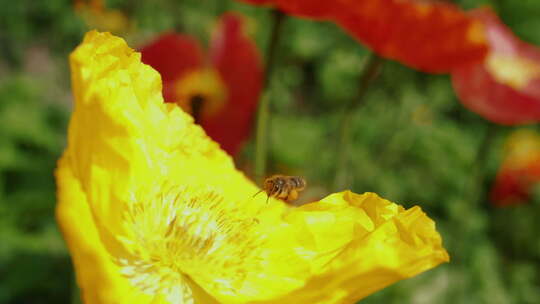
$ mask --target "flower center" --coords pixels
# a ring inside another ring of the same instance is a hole
[[[238,209],[232,208],[233,204],[226,204],[222,196],[217,192],[207,188],[196,190],[179,187],[158,187],[157,193],[149,200],[138,200],[130,205],[124,221],[129,235],[119,239],[129,253],[128,257],[116,259],[122,270],[123,275],[135,286],[147,294],[162,296],[172,303],[192,303],[194,298],[188,281],[193,280],[207,287],[217,284],[230,288],[231,293],[239,289],[246,275],[246,265],[257,260],[253,258],[260,243],[259,238],[253,238],[252,230],[258,222],[252,218],[244,218]],[[252,265],[249,269],[253,271],[257,265]]]
[[[176,103],[181,106],[183,110],[191,114],[197,120],[210,118],[223,109],[226,103],[227,89],[220,76],[216,70],[209,68],[204,68],[192,71],[177,81],[176,81],[174,90],[176,95]]]
[[[522,89],[533,79],[540,77],[540,65],[532,60],[523,57],[495,54],[493,53],[488,56],[487,63],[487,68],[497,81],[508,85],[516,89]]]

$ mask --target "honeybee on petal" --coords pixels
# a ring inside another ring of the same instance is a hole
[[[305,189],[307,183],[302,177],[294,176],[277,175],[273,175],[265,179],[262,189],[253,196],[255,196],[263,191],[268,195],[267,202],[270,196],[278,199],[281,199],[289,203],[297,199],[298,197],[298,193]]]

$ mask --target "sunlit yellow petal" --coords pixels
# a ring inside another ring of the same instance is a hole
[[[69,141],[59,172],[59,220],[76,261],[86,247],[80,243],[87,229],[94,234],[87,245],[95,244],[99,263],[104,270],[91,277],[88,264],[75,262],[82,289],[108,288],[97,281],[102,275],[112,282],[110,292],[117,301],[131,288],[158,302],[187,303],[351,303],[400,279],[412,276],[449,260],[433,222],[417,207],[406,210],[371,193],[359,195],[347,191],[331,195],[322,200],[296,208],[272,198],[267,205],[264,195],[253,197],[258,188],[235,168],[231,159],[176,105],[163,103],[160,78],[157,72],[140,62],[140,55],[129,48],[122,39],[94,31],[87,34],[82,44],[71,55],[72,78],[76,105],[69,128]],[[85,209],[87,219],[76,227],[70,214],[72,207]],[[107,299],[95,298],[98,303],[109,303]]]
[[[73,258],[73,263],[77,271],[77,281],[81,289],[81,293],[86,303],[119,303],[120,299],[124,298],[130,303],[150,303],[149,299],[130,285],[128,281],[118,275],[119,269],[113,261],[101,243],[87,203],[85,195],[81,190],[77,180],[73,178],[72,172],[66,164],[67,160],[63,159],[59,163],[59,167],[56,173],[58,184],[58,197],[57,218]]]
[[[297,210],[302,213],[298,218],[311,222],[312,232],[304,235],[319,236],[318,243],[327,248],[318,248],[319,256],[311,261],[313,275],[303,288],[292,292],[276,301],[278,303],[352,303],[396,281],[413,276],[448,260],[448,255],[442,247],[440,236],[435,232],[434,223],[417,207],[406,210],[399,206],[370,193],[359,195],[347,191],[329,196],[317,203],[302,206]],[[326,235],[321,234],[321,218],[325,223]],[[320,253],[330,253],[330,256],[320,256]],[[331,235],[336,230],[342,231]]]

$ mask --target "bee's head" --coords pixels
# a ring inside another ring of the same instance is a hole
[[[266,189],[267,192],[272,193],[278,192],[285,184],[285,180],[282,178],[274,177],[272,177],[265,180],[264,189]]]
[[[273,188],[274,184],[274,180],[269,178],[264,181],[264,189],[271,190]]]

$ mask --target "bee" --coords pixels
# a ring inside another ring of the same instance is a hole
[[[266,192],[267,196],[267,203],[269,198],[270,197],[274,197],[285,201],[290,203],[298,198],[298,193],[305,189],[307,183],[302,177],[294,176],[277,175],[273,175],[265,179],[262,189],[254,195],[254,197],[262,191]]]

